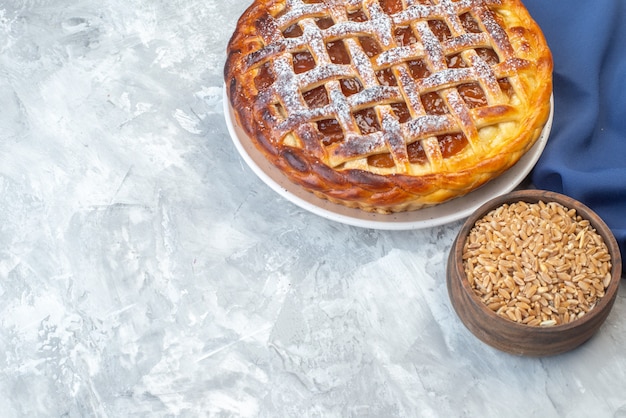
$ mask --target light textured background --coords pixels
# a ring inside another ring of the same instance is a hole
[[[445,286],[445,261],[460,223],[420,231],[392,232],[361,229],[331,222],[305,212],[278,196],[254,176],[238,155],[229,138],[222,112],[222,73],[226,42],[247,2],[208,0],[3,0],[0,4],[0,413],[4,417],[70,416],[363,417],[509,416],[626,417],[625,290],[621,290],[614,311],[598,335],[575,352],[547,359],[518,358],[498,352],[477,341],[461,324],[450,306]]]

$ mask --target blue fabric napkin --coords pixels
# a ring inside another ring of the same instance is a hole
[[[531,175],[532,182],[538,188],[562,193],[583,202],[598,214],[612,230],[621,248],[622,257],[626,256],[626,0],[524,0],[527,9],[542,28],[553,54],[554,64],[554,101],[555,109],[552,131],[545,149]]]

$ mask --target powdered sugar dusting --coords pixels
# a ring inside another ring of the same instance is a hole
[[[504,63],[516,62],[505,31],[499,25],[488,7],[500,4],[499,0],[441,0],[437,4],[425,5],[412,1],[396,14],[387,14],[378,2],[346,1],[335,0],[308,4],[300,0],[287,0],[286,11],[267,26],[278,30],[267,30],[267,46],[256,53],[251,65],[258,65],[273,56],[273,71],[277,76],[275,82],[259,95],[265,98],[256,104],[260,107],[276,102],[286,113],[278,116],[274,127],[283,134],[298,132],[299,126],[325,119],[335,119],[344,133],[344,142],[328,147],[328,153],[333,166],[374,153],[390,153],[395,161],[406,161],[408,144],[417,140],[425,140],[444,133],[462,132],[470,142],[478,139],[469,108],[455,87],[463,84],[479,82],[489,105],[498,106],[504,97],[497,80],[510,65],[502,64],[491,66],[475,52],[474,48],[493,48]],[[377,108],[379,131],[362,135],[353,113],[367,108]],[[448,110],[446,115],[430,115],[420,96],[427,92],[439,92]],[[325,86],[330,101],[327,105],[310,109],[301,93],[321,85]],[[352,63],[334,63],[329,53],[328,41],[340,39]],[[292,62],[294,53],[308,52],[315,63],[313,68],[296,75]],[[459,16],[470,11],[484,32],[467,34]],[[416,78],[408,69],[409,62],[418,60],[424,62],[430,74],[423,78]],[[395,36],[397,28],[412,28],[416,38],[407,45],[397,43]],[[362,88],[359,92],[344,93],[338,80],[358,80]],[[404,104],[412,117],[402,123],[389,105]],[[446,25],[450,32],[443,41],[429,24],[432,19]],[[297,24],[303,33],[293,38],[276,37],[277,33]],[[448,68],[448,56],[462,53],[463,67]],[[366,20],[350,21],[349,7],[352,13],[359,4]],[[361,37],[369,37],[377,42],[382,51],[368,50]],[[392,74],[393,80],[379,78],[382,71]],[[321,25],[317,22],[323,17],[332,23]],[[442,156],[432,154],[431,160]]]
[[[376,60],[376,64],[381,67],[392,66],[405,63],[408,59],[418,59],[424,57],[425,53],[425,47],[421,44],[413,44],[408,46],[402,46],[385,51],[378,56]]]

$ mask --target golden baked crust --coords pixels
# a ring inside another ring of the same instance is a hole
[[[537,140],[549,115],[552,86],[552,57],[542,32],[519,0],[256,0],[242,15],[228,46],[225,78],[229,99],[239,123],[266,158],[294,182],[323,198],[352,207],[383,213],[411,210],[440,203],[470,192],[511,167]]]

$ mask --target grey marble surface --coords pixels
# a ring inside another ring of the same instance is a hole
[[[445,261],[460,223],[414,231],[365,230],[322,219],[286,201],[258,179],[239,156],[230,139],[222,110],[222,73],[226,42],[246,2],[207,0],[3,0],[0,4],[0,411],[2,417],[156,416],[275,417],[474,417],[531,416],[554,417],[626,417],[626,288],[622,287],[614,309],[600,333],[574,352],[543,359],[514,357],[485,346],[463,327],[450,305],[445,285]]]

